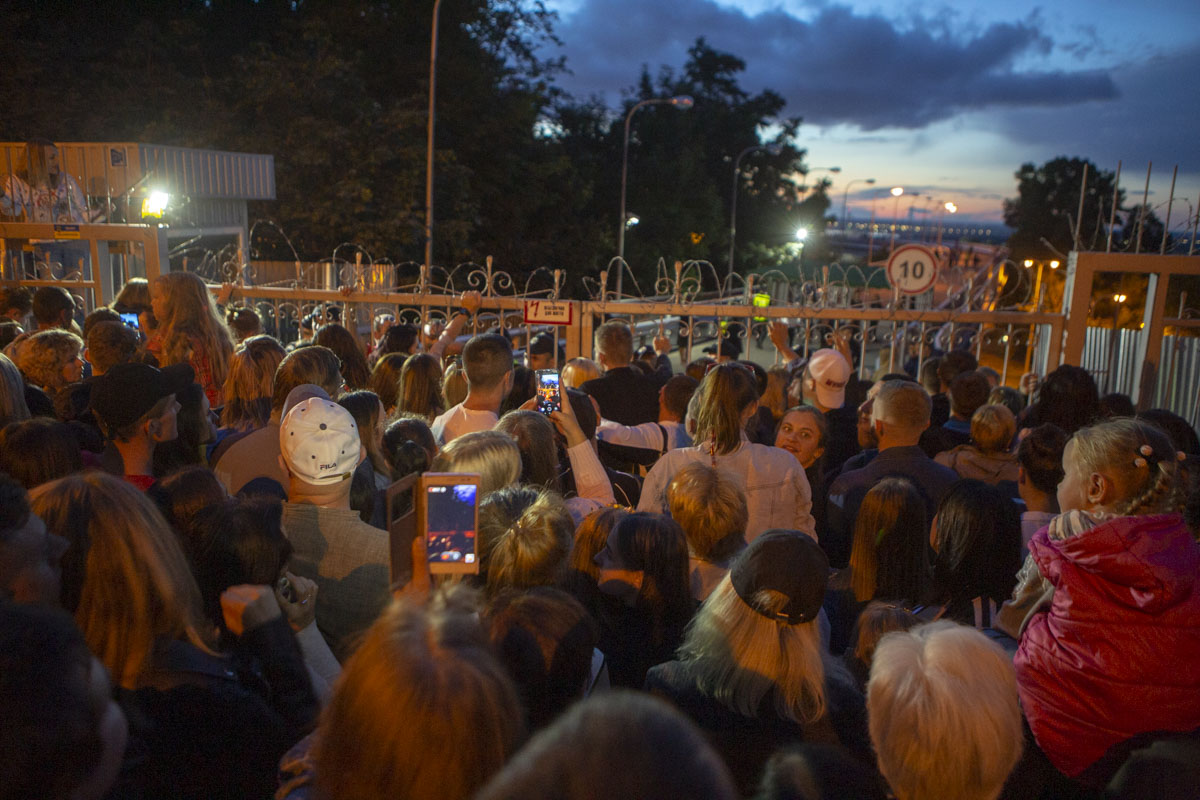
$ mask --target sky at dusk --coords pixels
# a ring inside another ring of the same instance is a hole
[[[646,63],[654,75],[662,64],[679,70],[693,41],[703,35],[714,48],[737,55],[748,63],[740,84],[751,92],[770,87],[787,99],[786,113],[804,118],[796,145],[806,149],[809,167],[842,166],[829,191],[837,213],[850,180],[850,212],[862,220],[869,212],[872,191],[901,185],[926,197],[916,201],[916,209],[933,208],[933,199],[956,202],[962,217],[999,222],[1002,198],[1017,195],[1013,174],[1022,162],[1042,163],[1060,155],[1085,157],[1111,171],[1122,161],[1121,185],[1130,202],[1140,202],[1148,161],[1154,161],[1150,202],[1163,219],[1174,165],[1180,166],[1171,228],[1178,228],[1200,196],[1200,4],[1194,0],[1065,0],[1047,3],[961,0],[952,5],[937,3],[777,0],[546,0],[560,17],[557,29],[570,72],[559,83],[578,96],[600,95],[614,108]],[[880,197],[877,213],[890,217],[893,201]],[[905,214],[910,201],[902,199],[899,212]],[[860,181],[875,177],[874,188]]]

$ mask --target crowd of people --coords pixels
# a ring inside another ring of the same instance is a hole
[[[627,322],[613,318],[596,328],[592,358],[565,359],[553,334],[472,329],[482,298],[467,292],[445,325],[414,326],[382,313],[361,330],[334,305],[304,317],[298,342],[274,339],[254,312],[185,271],[129,281],[112,306],[84,314],[65,289],[5,287],[0,300],[0,798],[266,798],[324,800],[453,798],[1158,798],[1200,797],[1200,441],[1187,421],[1163,409],[1135,413],[1128,397],[1100,395],[1086,370],[1065,365],[1015,391],[967,351],[944,352],[868,381],[850,342],[798,353],[785,326],[772,324],[773,365],[744,360],[735,335],[676,372],[667,336],[638,348]],[[477,475],[476,574],[431,574],[425,537],[396,534],[393,484],[423,472]],[[536,375],[558,369],[562,402],[539,411]]]

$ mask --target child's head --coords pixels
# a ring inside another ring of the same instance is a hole
[[[982,452],[994,452],[1007,450],[1016,430],[1016,418],[1006,406],[997,404],[987,404],[978,408],[971,417],[971,438]]]
[[[1061,510],[1105,511],[1125,516],[1180,512],[1183,500],[1179,479],[1177,451],[1168,436],[1153,425],[1131,418],[1106,421],[1081,430],[1070,439],[1063,453],[1064,475],[1057,492]]]

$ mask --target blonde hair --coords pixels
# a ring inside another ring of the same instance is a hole
[[[31,415],[24,397],[24,383],[17,365],[5,355],[0,354],[0,427],[12,422],[20,422],[30,419]]]
[[[1184,493],[1179,473],[1176,449],[1170,438],[1157,427],[1134,418],[1120,418],[1081,429],[1069,439],[1075,443],[1074,456],[1085,473],[1097,472],[1106,475],[1115,482],[1120,499],[1112,505],[1113,512],[1125,516],[1181,512],[1184,501]]]
[[[313,755],[316,786],[322,795],[347,800],[374,800],[383,796],[413,800],[466,800],[474,795],[515,751],[523,733],[522,714],[512,682],[491,653],[478,619],[468,609],[454,608],[440,595],[428,611],[404,602],[392,603],[372,626],[342,672],[321,721]]]
[[[487,576],[487,592],[493,596],[505,589],[523,590],[537,586],[555,585],[562,576],[572,544],[574,523],[560,496],[555,492],[528,487],[511,487],[495,491],[484,500],[479,509],[478,544]]]
[[[429,471],[456,473],[478,473],[482,477],[478,491],[481,498],[489,493],[516,483],[521,473],[521,459],[517,444],[508,434],[498,431],[478,431],[462,435],[443,446],[433,461]]]
[[[195,274],[186,272],[168,272],[156,277],[154,284],[163,295],[165,311],[164,318],[157,320],[163,343],[163,366],[189,361],[197,348],[208,358],[215,386],[220,387],[226,381],[233,352],[232,337],[217,310],[216,304],[203,280]]]
[[[563,388],[580,388],[583,383],[600,377],[601,373],[598,365],[591,359],[580,357],[569,359],[561,370],[561,384]]]
[[[286,354],[285,350],[272,336],[258,335],[245,339],[231,359],[227,377],[223,386],[224,407],[221,414],[221,425],[237,431],[247,431],[263,427],[269,422],[276,372]]]
[[[595,556],[606,546],[608,537],[612,529],[631,512],[623,508],[610,507],[596,510],[587,516],[579,525],[575,534],[575,540],[570,555],[570,567],[575,572],[587,575],[594,579],[599,579],[599,570],[594,561]]]
[[[597,328],[594,334],[594,345],[597,352],[603,354],[613,367],[628,364],[633,358],[633,333],[627,321],[621,320],[610,320]]]
[[[744,537],[748,519],[748,507],[745,494],[731,477],[706,464],[691,463],[679,470],[668,485],[666,497],[669,512],[685,533],[690,551],[694,557],[715,561],[724,561],[735,553],[745,543]]]
[[[460,362],[456,361],[445,368],[442,383],[442,396],[447,409],[454,407],[464,401],[468,392],[468,387],[465,372]]]
[[[136,689],[149,668],[156,641],[161,638],[185,640],[202,649],[209,649],[199,590],[177,538],[165,520],[145,494],[123,480],[95,471],[69,476],[37,488],[31,495],[31,509],[46,523],[47,529],[68,539],[71,544],[63,560],[63,606],[73,614],[93,653],[106,665],[115,682],[128,689]]]
[[[758,612],[739,597],[727,574],[700,608],[689,627],[678,654],[702,692],[728,708],[747,717],[757,717],[764,697],[772,695],[778,716],[800,723],[809,723],[820,719],[826,712],[825,683],[826,670],[834,666],[824,661],[818,626],[813,622],[791,625]],[[756,604],[768,612],[781,610],[789,601],[785,594],[773,591],[764,591],[754,598]]]
[[[63,330],[47,330],[33,334],[24,342],[16,355],[16,363],[29,381],[40,387],[45,387],[55,391],[67,384],[62,372],[65,367],[83,348],[83,340],[73,333]]]
[[[900,800],[947,797],[969,800],[990,800],[998,796],[1022,751],[1023,735],[1014,669],[1010,659],[1000,647],[977,630],[941,620],[906,632],[887,633],[876,648],[867,689],[869,731],[880,771]]]
[[[1007,451],[1016,431],[1016,419],[1011,410],[1004,405],[996,404],[987,404],[977,409],[971,417],[970,428],[971,437],[982,452],[986,453],[1002,451]]]
[[[689,413],[696,425],[694,439],[698,445],[711,444],[716,454],[727,454],[735,450],[741,442],[742,432],[741,413],[758,399],[757,388],[752,373],[744,367],[737,364],[725,363],[717,366],[708,373],[693,396],[695,411],[689,404]]]

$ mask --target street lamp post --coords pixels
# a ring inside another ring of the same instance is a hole
[[[729,273],[733,273],[735,250],[736,226],[736,210],[738,195],[740,172],[740,163],[743,158],[750,153],[759,150],[766,150],[771,156],[778,156],[782,151],[781,145],[776,144],[768,145],[752,145],[742,150],[735,159],[733,174],[733,183],[731,199],[730,246],[728,264]]]
[[[620,193],[620,208],[618,242],[618,258],[623,260],[626,223],[626,214],[625,210],[629,143],[632,117],[637,110],[647,105],[668,104],[683,109],[687,109],[693,106],[693,98],[686,95],[679,95],[668,98],[654,98],[643,100],[635,104],[626,115],[624,126],[623,151]],[[622,292],[624,265],[618,265],[616,290],[619,298]]]
[[[894,205],[893,220],[891,228],[891,240],[889,248],[889,252],[894,251],[896,231],[896,220],[898,216],[899,199],[904,193],[903,187],[898,186],[891,189],[891,195],[895,198]]]
[[[846,186],[843,195],[842,224],[843,236],[846,236],[847,226],[847,209],[848,193],[851,187],[854,183],[861,182],[871,185],[877,183],[873,177],[868,179],[852,179]]]
[[[433,200],[434,170],[435,97],[436,93],[436,65],[439,18],[441,0],[435,0],[433,9],[430,52],[429,91],[427,130],[426,220],[425,231],[425,264],[427,272],[432,268],[432,261],[434,215]]]

